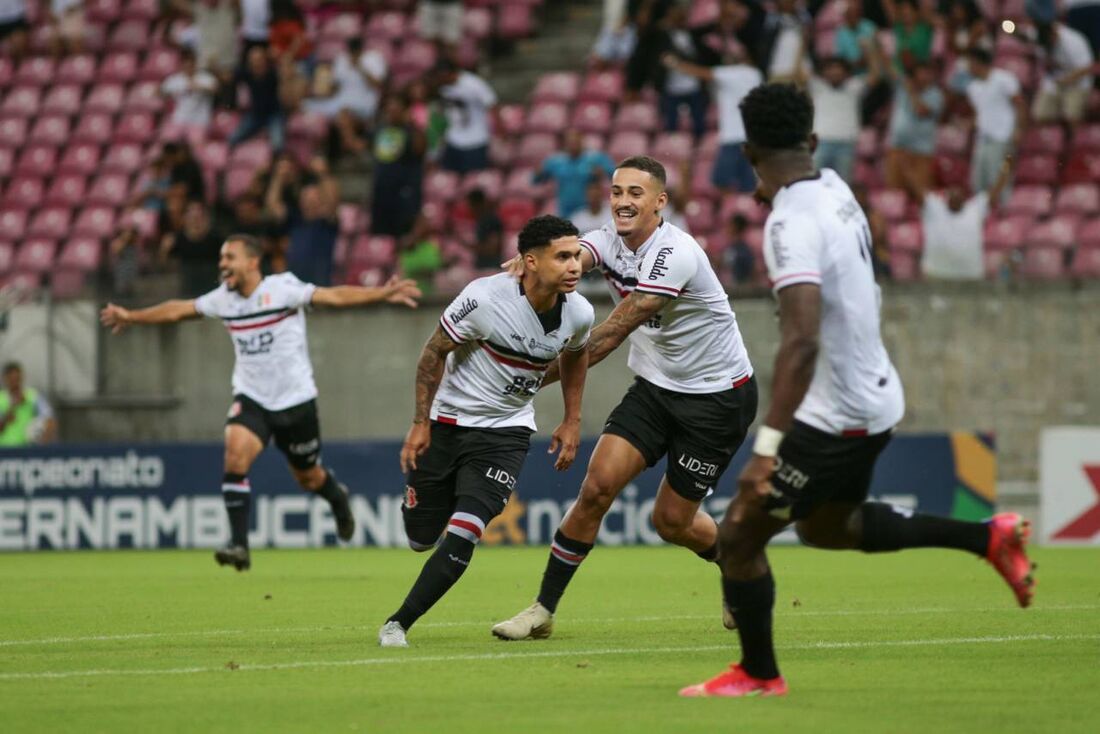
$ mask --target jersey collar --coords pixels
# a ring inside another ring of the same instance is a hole
[[[814,174],[796,179],[781,187],[772,200],[772,205],[773,209],[779,206],[781,200],[785,195],[788,190],[798,184],[806,182],[817,181],[822,180],[822,174],[819,169]]]

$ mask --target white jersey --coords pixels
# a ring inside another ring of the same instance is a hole
[[[819,284],[821,291],[820,347],[811,384],[795,415],[796,419],[824,431],[841,435],[877,434],[893,428],[904,416],[904,394],[899,376],[891,361],[880,336],[880,289],[874,281],[870,232],[866,217],[847,184],[833,170],[825,169],[815,178],[795,182],[780,190],[773,200],[773,208],[765,225],[764,256],[774,291],[799,283]]]
[[[670,301],[655,317],[631,332],[628,365],[639,376],[660,387],[679,392],[698,394],[715,393],[743,384],[752,376],[752,367],[727,296],[704,251],[692,237],[671,223],[662,222],[650,238],[635,251],[630,250],[617,233],[613,222],[582,236],[581,243],[591,254],[607,280],[613,300],[617,303],[633,291],[666,296]]]
[[[564,350],[576,351],[585,348],[594,319],[594,309],[580,293],[562,294],[555,308],[543,314],[534,311],[520,283],[508,273],[473,280],[443,313],[439,322],[445,333],[462,346],[448,355],[445,373],[431,408],[431,420],[460,426],[490,428],[521,426],[535,430],[533,399],[538,391],[548,365]]]
[[[316,286],[301,281],[290,272],[264,277],[253,293],[247,298],[227,288],[225,284],[195,300],[195,308],[201,315],[222,320],[234,344],[236,359],[232,379],[233,393],[247,396],[268,410],[279,411],[307,402],[317,396],[308,349],[304,308],[309,305]]]

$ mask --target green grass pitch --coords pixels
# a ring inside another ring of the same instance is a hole
[[[535,592],[547,554],[544,548],[481,548],[459,586],[410,632],[410,649],[380,650],[376,629],[399,603],[426,556],[394,550],[257,551],[251,573],[216,568],[209,552],[40,553],[0,555],[0,731],[30,731],[554,732],[558,734],[677,732],[1097,732],[1100,719],[1100,550],[1038,550],[1039,586],[1034,608],[1019,610],[1005,585],[986,564],[954,552],[916,551],[877,557],[782,547],[771,552],[778,585],[776,629],[781,665],[792,689],[787,698],[683,700],[676,689],[713,675],[737,655],[736,635],[721,629],[717,570],[679,548],[597,548],[580,571],[558,614],[556,633],[551,640],[505,643],[490,637],[489,625],[527,606]]]

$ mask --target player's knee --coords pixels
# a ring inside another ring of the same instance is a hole
[[[226,449],[224,457],[224,468],[227,473],[240,474],[247,474],[250,468],[250,460],[247,452],[229,447]]]
[[[676,543],[687,535],[692,525],[693,518],[685,518],[673,511],[659,507],[654,509],[652,519],[654,527],[660,537],[667,542]]]
[[[292,468],[292,472],[296,480],[300,487],[308,491],[317,491],[323,486],[326,478],[326,471],[318,465],[302,469],[300,468]]]
[[[597,516],[601,517],[607,512],[621,488],[617,486],[610,478],[599,473],[590,471],[586,476],[582,484],[580,494],[577,501],[577,509],[585,515]]]
[[[723,560],[732,563],[745,563],[750,561],[760,553],[761,546],[752,539],[748,528],[743,522],[727,520],[719,525],[718,539],[720,548],[719,555]]]
[[[434,542],[426,543],[420,542],[410,537],[406,540],[409,546],[413,551],[420,553],[426,552],[434,549],[438,541],[438,537]]]
[[[420,553],[430,551],[436,547],[442,535],[442,527],[425,524],[419,524],[411,525],[406,521],[405,528],[408,546],[414,551]]]

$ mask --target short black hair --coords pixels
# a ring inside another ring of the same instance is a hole
[[[660,183],[662,191],[665,187],[667,182],[667,175],[664,166],[658,161],[651,157],[643,155],[629,157],[623,160],[617,165],[617,169],[629,168],[643,171],[649,174]]]
[[[747,217],[741,213],[734,213],[730,220],[731,225],[738,231],[743,231],[748,228],[749,223]]]
[[[796,149],[806,144],[812,134],[814,113],[813,102],[807,93],[792,83],[767,83],[754,88],[739,104],[748,143],[755,147],[774,151]]]
[[[484,190],[480,188],[473,188],[466,193],[466,201],[472,206],[480,206],[486,203],[488,198]]]
[[[972,46],[967,53],[967,57],[971,60],[983,65],[991,65],[993,61],[993,57],[990,51],[980,46]]]
[[[236,233],[230,235],[225,239],[225,243],[236,242],[240,242],[244,247],[248,255],[256,257],[262,257],[263,253],[263,247],[258,237],[243,233]]]
[[[525,254],[531,250],[547,246],[555,239],[568,236],[579,236],[579,231],[569,220],[551,215],[542,215],[530,219],[518,234],[518,249],[521,254]]]
[[[14,361],[9,361],[3,365],[2,371],[0,374],[6,375],[14,371],[22,371],[22,366],[20,362]]]

